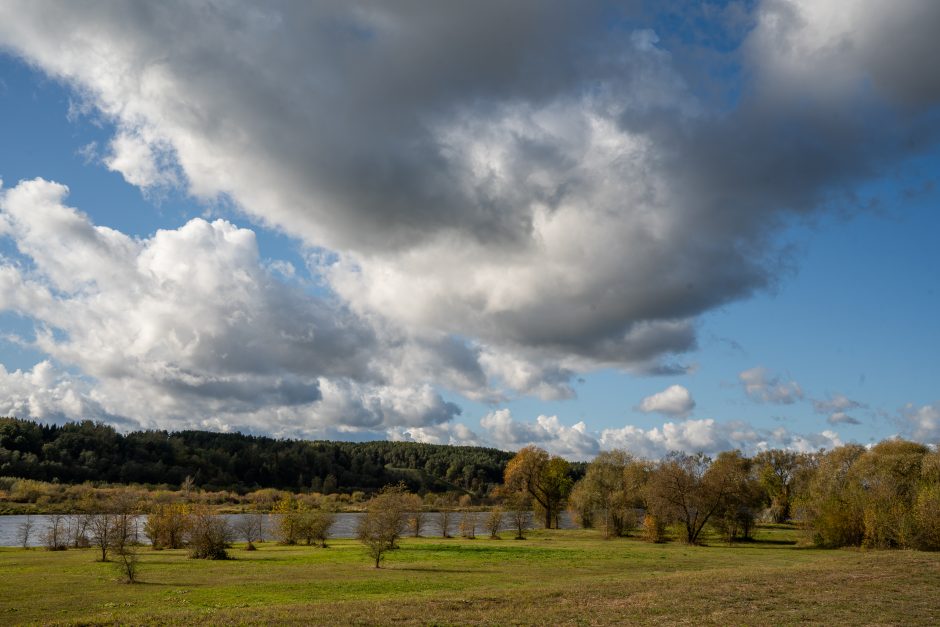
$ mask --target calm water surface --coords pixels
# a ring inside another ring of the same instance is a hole
[[[28,519],[26,515],[2,515],[0,519],[0,546],[20,546],[20,526]],[[330,538],[353,538],[362,513],[338,513],[330,531]],[[44,515],[34,515],[29,518],[33,524],[29,542],[30,546],[41,546],[43,533],[49,526],[48,517]],[[436,513],[427,513],[425,520],[425,526],[421,535],[428,536],[441,535]],[[264,515],[265,531],[265,541],[273,538],[274,515]],[[562,512],[559,523],[562,529],[573,529],[577,527],[567,512]],[[449,530],[452,535],[456,534],[463,514],[455,513],[451,518]],[[137,522],[139,541],[146,543],[147,539],[143,532],[146,516],[139,516]],[[480,535],[484,534],[483,525],[487,512],[479,512],[477,532]],[[225,514],[224,516],[232,524],[244,516],[243,514]],[[511,525],[507,515],[503,522],[503,530],[509,530]],[[533,525],[538,526],[534,518]]]

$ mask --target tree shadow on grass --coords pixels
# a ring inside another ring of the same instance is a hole
[[[396,567],[392,568],[388,567],[384,567],[385,570],[408,571],[419,572],[442,573],[460,573],[464,574],[473,573],[482,573],[495,572],[497,571],[478,569],[452,569],[429,567]]]
[[[780,545],[795,546],[798,542],[797,540],[781,539],[753,539],[751,540],[743,541],[742,544],[759,545]]]
[[[147,581],[143,580],[136,580],[132,585],[160,587],[172,587],[184,590],[187,592],[191,589],[204,587],[209,584],[188,582],[184,583],[178,582]]]

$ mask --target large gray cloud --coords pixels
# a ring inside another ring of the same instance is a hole
[[[0,311],[13,311],[36,322],[35,337],[18,339],[81,371],[82,377],[71,376],[45,361],[30,372],[0,373],[0,395],[11,399],[3,411],[40,418],[124,416],[143,424],[198,424],[209,416],[223,424],[270,429],[270,417],[277,412],[298,434],[332,426],[383,430],[390,427],[435,425],[452,419],[460,410],[420,380],[444,381],[454,388],[486,385],[474,355],[461,345],[451,349],[446,339],[403,342],[360,319],[333,300],[309,296],[300,286],[281,283],[260,257],[254,233],[225,221],[195,219],[175,230],[161,230],[148,239],[135,239],[107,227],[96,226],[85,215],[65,204],[66,186],[38,179],[0,190],[0,231],[17,246],[21,259],[0,259]]]
[[[927,60],[940,54],[931,26],[937,23],[936,3],[926,1],[825,3],[806,0],[767,0],[727,23],[741,46],[692,62],[642,23],[643,16],[596,5],[539,2],[448,4],[180,2],[144,3],[4,2],[0,8],[0,44],[75,89],[85,103],[117,126],[105,163],[141,187],[182,183],[196,197],[229,197],[247,216],[336,254],[317,256],[311,269],[325,278],[342,306],[325,310],[399,340],[404,368],[364,373],[356,351],[328,345],[314,357],[324,368],[393,385],[431,380],[477,398],[492,397],[489,381],[549,399],[572,395],[567,376],[604,365],[651,373],[681,371],[673,356],[694,349],[696,316],[773,284],[786,261],[774,236],[789,219],[855,204],[847,189],[937,141],[936,107],[940,83]],[[734,68],[733,78],[712,85],[721,97],[705,96],[700,83],[714,68]],[[266,348],[269,370],[284,366],[304,352]],[[192,383],[226,396],[229,389],[200,379]],[[297,396],[291,383],[275,394]]]

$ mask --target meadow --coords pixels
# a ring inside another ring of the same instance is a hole
[[[0,549],[0,624],[304,623],[309,624],[571,624],[575,625],[642,624],[940,624],[940,554],[910,551],[823,550],[796,545],[796,531],[783,527],[761,527],[752,543],[688,546],[677,542],[650,544],[630,538],[604,540],[596,530],[548,530],[532,532],[527,540],[499,539],[403,538],[400,549],[389,553],[381,569],[373,568],[362,546],[354,540],[333,540],[327,549],[264,543],[251,552],[236,544],[228,561],[191,560],[185,550],[140,550],[140,584],[123,584],[113,564],[96,562],[94,550]]]

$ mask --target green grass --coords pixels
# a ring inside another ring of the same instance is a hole
[[[185,552],[141,550],[141,584],[120,584],[113,564],[97,563],[92,549],[53,553],[40,550],[0,549],[0,624],[35,623],[111,623],[134,624],[174,623],[455,624],[807,624],[940,624],[940,554],[899,551],[824,551],[792,545],[792,530],[762,529],[757,543],[728,546],[689,547],[678,543],[651,546],[634,539],[603,540],[595,531],[547,531],[535,533],[527,540],[405,539],[378,570],[372,568],[363,548],[352,540],[335,540],[328,549],[262,544],[257,552],[233,549],[234,561],[210,562],[187,559]]]

